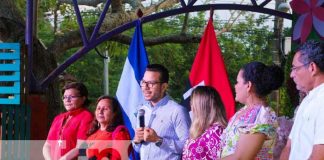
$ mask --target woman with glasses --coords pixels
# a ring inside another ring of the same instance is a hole
[[[193,120],[190,129],[190,138],[186,142],[183,151],[183,160],[201,159],[212,160],[219,159],[221,151],[221,141],[220,137],[223,131],[227,124],[227,121],[225,117],[225,110],[222,103],[220,96],[216,90],[212,87],[208,86],[199,86],[193,90],[190,100],[191,100],[190,106],[193,113]]]
[[[273,159],[273,154],[272,150],[274,146],[275,142],[277,123],[277,118],[275,113],[271,107],[267,103],[267,96],[274,90],[278,89],[282,84],[284,80],[284,77],[282,69],[276,65],[272,66],[268,66],[260,62],[252,62],[245,65],[239,72],[237,78],[237,82],[235,86],[235,91],[236,93],[235,100],[245,105],[245,106],[235,113],[235,114],[230,120],[222,136],[222,143],[223,145],[221,157],[225,160],[236,160],[240,159],[245,160],[261,159],[264,160]]]
[[[99,159],[106,158],[114,160],[123,159],[128,158],[128,154],[132,148],[130,144],[130,135],[127,128],[124,124],[121,107],[116,99],[110,96],[100,96],[97,101],[97,106],[95,112],[95,119],[92,124],[91,128],[88,133],[89,136],[87,140],[87,147],[86,154],[89,159]],[[127,149],[129,151],[124,153]]]
[[[43,155],[46,160],[67,159],[76,159],[79,151],[77,149],[81,144],[87,137],[87,132],[90,128],[93,117],[92,113],[87,109],[90,102],[88,99],[88,91],[85,85],[81,83],[77,82],[74,82],[67,84],[63,87],[62,92],[63,96],[62,97],[63,102],[66,112],[56,116],[52,124],[48,134],[47,140],[43,147]]]

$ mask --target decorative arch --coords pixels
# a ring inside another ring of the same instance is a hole
[[[86,35],[78,5],[77,0],[73,0],[74,9],[76,14],[83,43],[83,47],[82,47],[64,62],[50,73],[49,75],[40,82],[36,82],[33,76],[32,72],[33,46],[32,48],[33,40],[32,33],[33,31],[32,24],[34,20],[32,15],[33,7],[33,0],[27,0],[27,4],[26,37],[26,42],[28,50],[28,54],[29,80],[30,80],[29,87],[31,91],[35,90],[35,91],[46,88],[50,82],[51,82],[68,67],[97,46],[98,45],[108,40],[112,37],[134,27],[136,24],[136,20],[130,22],[117,27],[116,28],[98,37],[96,37],[102,24],[109,7],[111,3],[111,0],[107,0],[104,7],[103,11],[100,16],[97,22],[93,32],[89,40]],[[144,23],[150,22],[155,20],[172,16],[185,13],[202,11],[211,10],[235,10],[248,11],[267,14],[276,16],[292,20],[293,16],[291,14],[268,8],[264,7],[272,0],[265,0],[256,2],[256,0],[251,0],[251,5],[241,4],[218,4],[194,5],[197,0],[190,0],[187,5],[184,0],[180,0],[181,7],[174,9],[149,15],[148,16],[140,17],[141,22]]]

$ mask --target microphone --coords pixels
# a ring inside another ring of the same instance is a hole
[[[145,120],[144,122],[145,118],[144,120],[145,110],[144,109],[140,109],[138,112],[139,123],[139,127],[140,127],[144,128],[145,126]],[[139,143],[144,143],[144,140],[143,140]]]
[[[145,118],[144,120],[145,110],[144,109],[140,109],[138,112],[139,123],[139,127],[143,127],[144,129],[145,125],[145,120],[144,122]]]

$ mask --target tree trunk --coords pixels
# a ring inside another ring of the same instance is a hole
[[[20,13],[16,6],[12,0],[2,0],[0,7],[0,40],[7,43],[15,42],[16,43],[20,43],[22,47],[25,46],[25,28],[26,28],[25,24],[24,19],[19,13]],[[58,66],[55,58],[53,54],[48,50],[42,44],[38,39],[34,39],[33,58],[33,74],[38,81],[42,80],[45,77],[54,69]],[[41,92],[37,93],[30,93],[29,94],[27,90],[27,96],[34,94],[45,96],[48,102],[48,110],[50,114],[48,116],[48,125],[52,121],[53,117],[59,113],[60,103],[61,105],[60,93],[60,89],[59,85],[58,80],[53,81],[48,87]],[[36,114],[32,116],[37,116]]]

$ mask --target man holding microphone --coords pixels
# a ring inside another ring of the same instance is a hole
[[[167,95],[166,93],[168,86],[169,74],[167,69],[163,66],[159,64],[152,64],[147,66],[146,71],[140,85],[146,102],[139,109],[139,113],[143,115],[144,114],[145,127],[141,126],[135,130],[135,135],[133,141],[134,145],[134,149],[140,153],[140,158],[144,160],[155,159],[165,159],[172,160],[181,159],[182,152],[185,142],[189,136],[190,120],[189,114],[187,109],[178,104]]]

